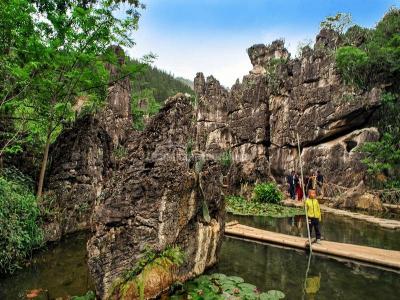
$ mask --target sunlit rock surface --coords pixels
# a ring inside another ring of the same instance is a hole
[[[320,169],[328,181],[350,187],[358,184],[365,176],[365,168],[361,162],[361,154],[356,151],[356,147],[368,141],[376,141],[379,137],[378,131],[371,127],[371,117],[380,104],[380,90],[376,87],[368,93],[343,84],[335,68],[334,52],[341,38],[334,31],[322,30],[316,38],[314,49],[306,47],[299,58],[291,59],[282,41],[276,41],[268,45],[257,44],[249,48],[248,53],[254,68],[243,79],[242,84],[238,81],[228,92],[212,75],[205,80],[203,73],[196,74],[195,89],[198,99],[199,147],[220,155],[227,151],[231,152],[233,163],[229,177],[231,190],[238,190],[243,184],[273,179],[283,184],[286,174],[293,170],[299,171],[299,158],[297,140],[298,135],[306,173]]]

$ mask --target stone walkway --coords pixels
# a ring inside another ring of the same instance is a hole
[[[325,212],[331,213],[336,215],[343,216],[372,223],[383,228],[396,230],[400,230],[400,221],[396,220],[386,219],[368,215],[339,209],[332,208],[321,204],[320,206],[322,211]],[[291,207],[303,207],[303,202],[296,201],[292,200],[284,200],[282,203],[283,205]]]
[[[312,244],[312,248],[313,252],[349,259],[371,264],[378,265],[395,269],[400,269],[400,251],[389,250],[350,244],[327,241],[321,241],[321,244]],[[266,242],[300,249],[304,249],[308,248],[308,240],[305,238],[277,233],[264,230],[243,225],[235,221],[227,223],[225,227],[225,235],[243,238],[252,240]]]

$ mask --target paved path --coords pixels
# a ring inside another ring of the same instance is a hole
[[[360,213],[353,212],[339,209],[332,208],[322,204],[320,206],[322,211],[330,213],[337,215],[344,216],[372,223],[384,228],[396,230],[400,230],[400,221],[396,220],[388,219],[381,218]],[[285,200],[281,203],[286,206],[297,207],[303,207],[303,202],[290,200]]]
[[[371,264],[383,266],[395,269],[400,269],[400,251],[389,250],[369,247],[350,244],[341,243],[326,241],[321,241],[320,245],[313,243],[312,248],[314,252],[355,260]],[[307,238],[305,238],[277,233],[242,225],[235,221],[226,224],[225,231],[225,235],[240,237],[248,239],[276,244],[302,249],[306,249],[308,241]]]

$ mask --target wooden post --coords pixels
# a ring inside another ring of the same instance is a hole
[[[306,200],[307,195],[305,195],[304,180],[303,173],[303,169],[301,155],[300,143],[299,134],[297,133],[298,152],[299,158],[299,162],[301,174],[301,183],[303,194],[303,198],[305,202]],[[310,254],[312,254],[312,249],[310,232],[308,218],[307,210],[305,204],[304,206],[306,218],[306,222],[308,237],[310,250]]]

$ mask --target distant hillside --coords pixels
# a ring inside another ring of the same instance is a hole
[[[180,92],[183,93],[188,93],[193,95],[193,84],[190,80],[186,80],[182,78],[176,78],[171,74],[159,69],[155,67],[149,66],[147,70],[142,74],[138,75],[132,82],[133,90],[134,92],[138,92],[151,89],[154,97],[157,102],[164,102],[167,98],[176,94]]]
[[[191,88],[193,91],[194,87],[194,82],[191,80],[181,77],[175,77],[177,78],[175,79],[180,81]]]

